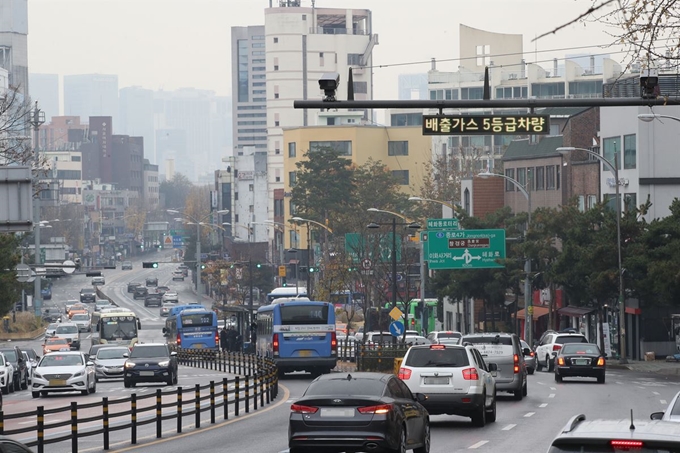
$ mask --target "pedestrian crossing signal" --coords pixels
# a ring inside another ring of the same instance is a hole
[[[158,263],[156,262],[143,262],[143,268],[158,268]]]

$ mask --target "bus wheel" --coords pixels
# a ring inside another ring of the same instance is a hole
[[[283,378],[285,374],[285,370],[282,368],[278,368],[278,376],[279,378]]]

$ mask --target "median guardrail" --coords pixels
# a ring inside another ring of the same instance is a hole
[[[130,430],[130,444],[136,444],[139,426],[155,424],[155,438],[162,438],[163,421],[176,419],[176,433],[182,433],[184,418],[194,416],[194,428],[201,428],[201,413],[210,412],[210,424],[216,423],[217,419],[228,420],[231,408],[234,416],[255,411],[274,401],[278,394],[278,375],[276,366],[271,360],[253,355],[198,349],[180,349],[177,356],[179,364],[194,367],[224,372],[237,376],[187,388],[178,387],[174,390],[164,391],[157,389],[155,393],[139,396],[134,393],[128,398],[112,399],[105,397],[99,402],[81,404],[76,401],[67,406],[48,409],[39,405],[35,411],[13,414],[0,411],[0,435],[17,437],[35,432],[35,439],[26,442],[25,438],[18,439],[30,447],[37,447],[38,453],[44,453],[46,445],[70,441],[73,453],[79,451],[79,439],[95,436],[102,436],[103,450],[110,449],[110,436],[113,431]],[[51,422],[46,421],[46,417],[54,414],[70,414],[70,419]],[[9,424],[19,426],[31,421],[36,423],[24,427],[7,429]],[[50,432],[64,427],[71,427],[67,434]],[[95,424],[91,427],[82,428],[86,424]]]

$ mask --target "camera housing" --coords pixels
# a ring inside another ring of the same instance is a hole
[[[340,77],[339,73],[333,72],[335,73],[324,73],[319,80],[319,85],[320,89],[324,91],[325,96],[324,101],[336,101],[336,92],[338,88],[340,81]]]

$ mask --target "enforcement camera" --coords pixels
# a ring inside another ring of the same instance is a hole
[[[319,85],[320,89],[324,91],[325,96],[324,101],[336,101],[336,91],[338,88],[340,81],[340,77],[339,73],[333,72],[335,73],[324,73],[319,80]]]

